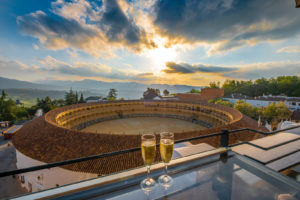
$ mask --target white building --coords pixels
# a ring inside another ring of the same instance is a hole
[[[101,96],[91,96],[85,99],[86,104],[87,103],[96,103],[107,100],[106,98],[102,98]]]
[[[89,179],[98,177],[98,175],[89,173],[77,172],[69,170],[59,167],[54,167],[54,168],[39,170],[18,175],[22,187],[26,188],[28,192],[35,192],[47,189],[58,187],[64,185],[73,183]],[[27,156],[20,152],[21,151],[16,150],[16,154],[17,162],[16,164],[18,169],[21,169],[36,166],[42,165],[46,164],[46,163],[35,160]]]
[[[231,102],[235,105],[236,101],[241,100],[245,101],[245,102],[257,107],[265,107],[272,103],[279,103],[280,101],[284,102],[291,111],[293,111],[299,109],[300,109],[300,99],[299,97],[295,97],[279,96],[265,95],[257,97],[250,97],[245,95],[239,94],[233,94],[229,96],[225,96],[223,99]]]

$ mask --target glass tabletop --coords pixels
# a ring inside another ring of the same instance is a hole
[[[276,199],[281,200],[285,199],[292,200],[300,198],[300,184],[289,178],[260,164],[250,159],[231,152],[230,155],[224,158],[216,155],[203,159],[194,160],[190,162],[187,162],[170,167],[170,174],[174,180],[174,184],[169,188],[165,188],[158,184],[154,189],[149,192],[141,190],[140,185],[140,181],[145,178],[145,175],[135,176],[127,179],[88,189],[59,197],[55,199],[108,199],[112,200],[135,199],[165,199],[175,200],[190,199],[222,200],[233,199],[250,199],[271,200]],[[158,176],[162,174],[163,170],[157,170],[150,174],[157,180]]]

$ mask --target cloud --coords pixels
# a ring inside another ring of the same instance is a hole
[[[239,79],[248,79],[254,80],[263,77],[268,78],[280,76],[300,76],[300,61],[299,61],[291,63],[292,62],[275,62],[259,63],[255,63],[253,64],[234,66],[239,69],[239,70],[224,74],[223,76],[225,77]]]
[[[33,48],[36,50],[39,50],[39,46],[37,44],[33,44]]]
[[[161,35],[169,37],[171,42],[177,38],[182,42],[184,37],[187,42],[205,42],[213,46],[209,54],[214,54],[238,48],[247,45],[254,45],[260,42],[280,40],[295,37],[300,33],[300,12],[296,9],[293,1],[271,0],[217,0],[213,1],[207,0],[180,0],[176,1],[170,0],[158,0],[154,6],[155,25],[159,27]]]
[[[171,78],[169,81],[173,81],[172,80],[172,77],[181,81],[184,81],[180,79],[188,80],[196,86],[198,81],[202,83],[197,85],[203,84],[213,81],[220,81],[228,79],[245,80],[255,80],[263,77],[265,78],[269,78],[281,76],[300,76],[300,61],[293,62],[281,61],[279,62],[269,62],[257,63],[241,65],[233,65],[229,67],[225,66],[211,66],[203,64],[198,64],[178,63],[170,62],[166,63],[166,69],[162,70],[165,74]]]
[[[58,60],[50,56],[48,56],[43,59],[37,60],[39,61],[35,64],[28,65],[20,61],[7,60],[0,58],[0,76],[13,78],[20,79],[20,77],[24,77],[30,81],[35,80],[41,78],[56,79],[58,77],[69,80],[76,79],[83,79],[88,78],[101,80],[108,81],[149,81],[154,77],[152,73],[141,73],[137,71],[132,70],[128,70],[124,71],[118,69],[112,70],[112,68],[108,66],[101,64],[94,63],[80,62],[69,63]]]
[[[300,47],[298,46],[286,46],[288,47],[284,47],[282,48],[277,50],[276,52],[279,53],[300,53]]]
[[[55,15],[51,16],[42,11],[38,11],[22,16],[17,17],[17,23],[22,33],[40,39],[38,40],[48,48],[53,50],[71,48],[80,49],[96,57],[110,57],[114,55],[114,50],[117,48],[127,48],[132,51],[139,52],[146,48],[152,48],[156,46],[148,37],[142,27],[137,26],[133,18],[121,9],[119,3],[115,0],[104,0],[102,5],[92,4],[84,0],[79,0],[68,2],[62,0],[58,0],[52,4],[52,11]]]
[[[88,63],[80,62],[76,62],[72,65],[58,60],[50,56],[47,56],[46,58],[40,61],[41,65],[40,69],[45,71],[52,72],[58,72],[61,74],[74,75],[87,77],[96,76],[104,76],[109,73],[111,72],[111,68],[107,66],[99,64]]]
[[[20,61],[16,60],[12,60],[0,59],[0,69],[1,67],[3,71],[6,70],[8,70],[13,72],[17,72],[21,70],[22,71],[26,71],[30,73],[31,73],[37,70],[38,68],[38,66],[34,65],[28,65]]]
[[[100,14],[101,10],[99,6],[96,4],[90,5],[92,4],[88,2],[90,1],[82,0],[76,0],[68,2],[63,0],[58,0],[56,1],[51,3],[52,7],[52,12],[61,17],[68,19],[75,20],[81,23],[86,23],[87,20],[90,20],[95,21],[100,19]]]
[[[81,62],[75,62],[71,64],[58,60],[48,55],[45,59],[40,60],[40,66],[39,70],[49,73],[59,73],[57,74],[72,76],[88,78],[103,78],[107,80],[115,80],[117,81],[122,80],[145,81],[151,79],[150,74],[146,73],[138,73],[140,72],[125,70],[127,71],[118,70],[114,69],[113,71],[111,67],[102,64],[98,64]]]
[[[231,72],[237,70],[237,68],[223,67],[216,66],[212,66],[201,64],[191,64],[183,63],[167,62],[166,65],[167,69],[161,70],[164,72],[169,74],[173,73],[182,74],[189,74],[201,72],[202,73],[218,73]]]
[[[106,31],[105,32],[110,41],[117,41],[125,39],[128,43],[132,44],[137,43],[140,41],[141,34],[143,34],[143,32],[141,32],[140,28],[136,26],[133,20],[128,18],[119,6],[116,0],[109,0],[104,2],[104,11],[99,25],[103,27],[102,29]]]
[[[39,66],[32,64],[33,65],[29,65],[17,60],[8,60],[4,58],[0,58],[0,76],[2,77],[20,79],[20,77],[21,77],[30,81],[38,76],[41,76],[39,69]]]
[[[127,49],[134,53],[139,54],[158,47],[155,38],[167,38],[163,45],[168,48],[175,44],[205,45],[208,55],[212,55],[246,46],[253,46],[262,42],[270,42],[293,38],[300,34],[300,13],[294,7],[294,2],[278,0],[200,0],[137,0],[133,1],[119,0],[90,1],[86,0],[57,0],[51,4],[50,13],[47,14],[40,10],[17,18],[17,22],[22,33],[39,39],[42,44],[53,50],[70,48],[83,50],[95,57],[113,57],[117,49]]]
[[[70,48],[76,48],[81,49],[89,53],[94,56],[98,56],[102,54],[107,55],[111,55],[111,50],[107,45],[105,40],[105,36],[95,29],[95,28],[83,25],[76,21],[64,18],[56,19],[50,17],[42,11],[36,11],[36,12],[23,16],[17,18],[17,22],[22,33],[28,35],[32,36],[39,39],[41,43],[45,45],[48,48],[54,50]]]

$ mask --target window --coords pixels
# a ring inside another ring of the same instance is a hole
[[[295,106],[296,106],[296,102],[292,102],[292,105]]]

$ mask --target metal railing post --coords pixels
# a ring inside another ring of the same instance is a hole
[[[228,147],[229,143],[229,132],[227,129],[220,131],[222,132],[221,139],[221,147]]]

